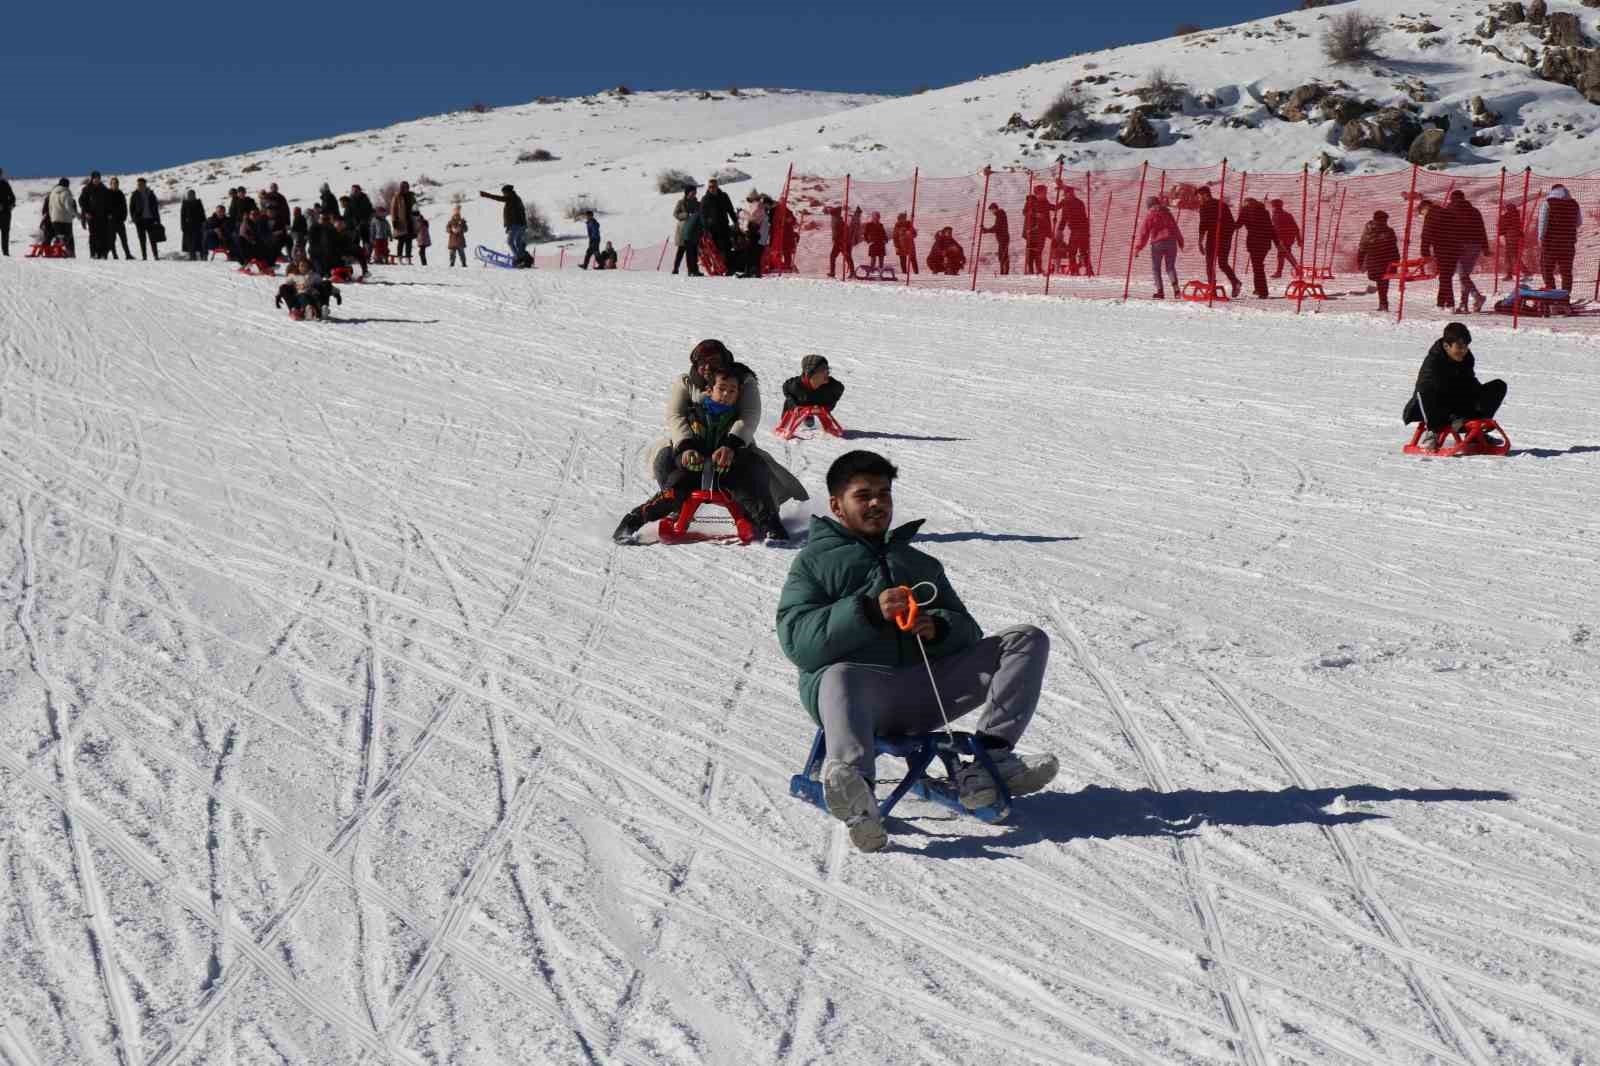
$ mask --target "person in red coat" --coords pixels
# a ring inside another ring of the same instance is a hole
[[[863,237],[868,246],[869,269],[880,272],[884,269],[888,234],[881,221],[880,213],[874,211],[863,227]]]

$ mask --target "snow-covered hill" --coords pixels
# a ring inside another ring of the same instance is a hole
[[[557,235],[574,237],[581,227],[559,217],[572,198],[586,194],[601,206],[606,237],[622,244],[658,242],[669,233],[671,200],[655,191],[655,176],[667,167],[700,177],[732,165],[752,176],[729,187],[737,199],[753,188],[778,192],[792,162],[799,172],[873,179],[970,174],[986,165],[1042,167],[1061,157],[1069,167],[1213,166],[1226,156],[1235,170],[1294,171],[1327,155],[1346,173],[1404,167],[1400,154],[1340,145],[1344,126],[1314,104],[1297,111],[1268,103],[1305,85],[1345,100],[1345,118],[1371,106],[1400,108],[1417,123],[1446,125],[1444,165],[1475,171],[1531,166],[1543,174],[1572,175],[1596,170],[1600,109],[1572,87],[1542,78],[1553,21],[1506,23],[1502,3],[1363,0],[1185,36],[1080,55],[898,99],[772,90],[632,94],[553,100],[479,114],[453,113],[384,129],[177,167],[153,175],[164,196],[195,187],[212,204],[233,184],[255,189],[274,179],[296,203],[307,204],[324,179],[341,192],[356,180],[369,189],[402,177],[419,185],[436,222],[454,197],[463,195],[474,241],[501,243],[498,206],[475,195],[509,181],[556,223]],[[1373,60],[1332,68],[1320,45],[1330,20],[1353,10],[1368,14],[1386,27]],[[1143,101],[1138,92],[1158,69],[1185,90],[1176,108],[1150,120],[1160,142],[1153,148],[1126,148],[1115,139],[1119,124]],[[1044,130],[1005,128],[1013,113],[1032,124],[1064,89],[1081,93],[1090,127],[1077,139],[1041,141]],[[1600,12],[1572,0],[1550,0],[1551,15],[1573,17],[1590,43],[1600,43]],[[558,157],[551,162],[519,164],[517,157],[541,147]],[[1473,98],[1481,97],[1484,117],[1474,120]],[[43,185],[24,182],[24,195],[41,193]]]

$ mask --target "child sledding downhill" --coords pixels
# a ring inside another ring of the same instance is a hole
[[[618,544],[637,543],[637,534],[647,524],[677,512],[701,484],[703,472],[709,467],[716,475],[717,486],[730,495],[759,532],[771,542],[788,539],[770,495],[762,458],[731,430],[740,417],[740,375],[734,364],[707,371],[708,387],[687,413],[689,433],[674,444],[676,465],[660,492],[623,516],[612,536]]]
[[[288,269],[289,279],[279,287],[275,300],[275,307],[287,306],[292,317],[298,320],[308,318],[321,320],[326,318],[330,301],[342,304],[342,296],[332,283],[324,279],[302,258],[293,262]]]
[[[1013,750],[1037,707],[1048,655],[1048,637],[1033,625],[1019,625],[987,637],[952,588],[940,563],[911,545],[921,520],[891,530],[895,467],[875,452],[851,451],[834,462],[827,474],[831,518],[812,517],[808,541],[791,566],[776,612],[778,637],[785,655],[798,667],[801,704],[823,730],[826,757],[821,767],[822,797],[828,811],[847,825],[854,846],[872,852],[886,844],[887,835],[874,794],[876,737],[928,734],[981,707],[976,738],[1012,797],[1039,791],[1053,780],[1059,767],[1055,755],[1017,755]],[[953,781],[962,807],[974,812],[996,803],[1001,788],[989,771],[974,761],[960,764]],[[912,589],[921,608],[911,615]],[[896,617],[909,619],[908,630],[896,625]]]
[[[1474,374],[1475,360],[1470,348],[1471,333],[1463,323],[1451,322],[1444,328],[1442,337],[1432,345],[1420,368],[1412,395],[1403,412],[1404,423],[1422,422],[1424,428],[1415,445],[1419,453],[1439,453],[1446,444],[1446,438],[1452,435],[1471,450],[1497,451],[1506,447],[1505,442],[1491,435],[1489,428],[1499,428],[1492,422],[1506,395],[1508,385],[1500,379],[1480,383]],[[1478,421],[1488,424],[1474,427]]]
[[[783,383],[784,402],[783,411],[775,431],[777,435],[786,439],[792,439],[800,428],[813,429],[820,420],[825,431],[836,436],[843,436],[843,431],[831,414],[842,395],[845,386],[832,377],[827,359],[819,354],[808,354],[801,358],[801,374],[788,379]]]

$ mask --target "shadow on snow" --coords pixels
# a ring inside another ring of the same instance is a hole
[[[991,533],[975,531],[963,531],[946,533],[919,533],[913,537],[913,542],[950,543],[977,541],[1026,543],[1035,544],[1070,542],[1082,539],[1075,536],[1058,536],[1008,533]]]

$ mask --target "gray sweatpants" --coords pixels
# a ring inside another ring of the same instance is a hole
[[[853,763],[868,780],[874,780],[874,737],[881,735],[916,735],[944,728],[924,664],[918,663],[900,668],[843,662],[830,665],[822,674],[818,692],[818,708],[826,738],[826,758]],[[1020,738],[1036,710],[1049,651],[1048,635],[1036,627],[1022,624],[984,638],[964,653],[932,661],[933,672],[951,722],[982,706],[977,731],[1013,744]]]

